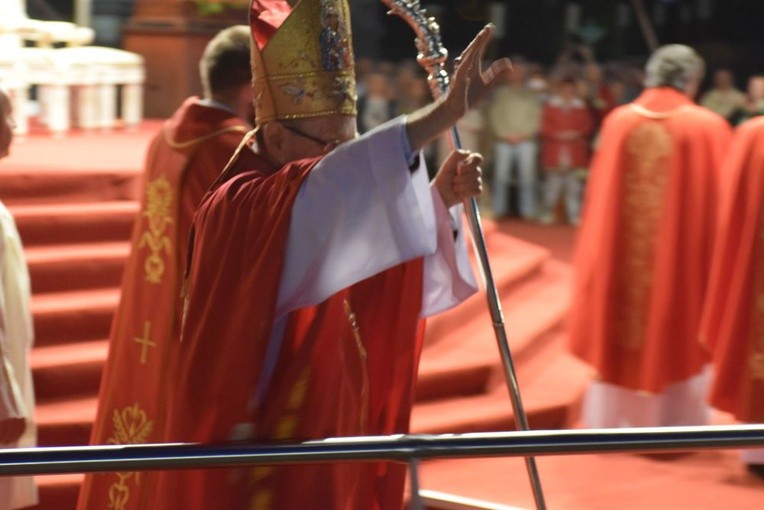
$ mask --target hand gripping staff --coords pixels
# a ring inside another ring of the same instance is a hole
[[[466,206],[473,242],[479,261],[495,335],[502,360],[504,374],[507,382],[516,423],[519,429],[525,431],[529,430],[528,420],[522,402],[515,369],[509,347],[501,305],[489,262],[477,201],[472,197]],[[417,60],[429,74],[428,78],[432,94],[437,98],[448,89],[450,78],[444,67],[449,53],[442,45],[439,26],[433,17],[428,17],[419,0],[381,0],[390,10],[389,14],[398,15],[410,25],[416,34],[415,42],[418,52]],[[537,468],[534,457],[526,457],[525,461],[537,509],[542,510],[546,508]],[[461,144],[456,126],[450,130],[452,148],[459,149]],[[412,490],[417,486],[412,483]],[[416,464],[411,464],[414,469]]]

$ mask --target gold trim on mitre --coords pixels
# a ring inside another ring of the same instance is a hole
[[[301,0],[281,24],[261,49],[255,36],[256,25],[251,23],[253,32],[252,59],[256,115],[256,125],[260,126],[272,120],[287,120],[322,116],[335,114],[356,115],[356,91],[349,7],[346,0]]]

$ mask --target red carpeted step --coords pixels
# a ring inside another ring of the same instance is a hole
[[[39,505],[27,510],[74,510],[84,476],[83,474],[65,474],[63,475],[53,475],[37,476],[36,481],[39,489],[40,501]]]
[[[537,276],[549,259],[549,252],[542,248],[499,233],[494,233],[494,228],[487,228],[486,242],[491,262],[491,267],[499,296],[505,296],[511,293],[513,288]],[[454,309],[429,320],[427,324],[428,335],[431,342],[441,338],[460,326],[467,320],[487,310],[485,295],[481,290],[474,296]],[[479,272],[475,269],[476,278],[480,278]]]
[[[25,247],[37,245],[51,245],[128,240],[139,208],[139,202],[132,200],[106,201],[107,202],[17,205],[8,207],[14,217]]]
[[[121,169],[79,174],[75,180],[71,174],[57,171],[51,172],[40,171],[30,174],[23,170],[17,171],[9,165],[4,168],[5,173],[0,183],[0,196],[7,205],[26,204],[54,204],[62,201],[79,202],[126,200],[135,200],[140,194],[140,174],[133,169]]]
[[[425,402],[417,402],[412,413],[411,433],[459,433],[510,430],[515,428],[511,403],[506,385],[503,384],[492,389],[490,393]],[[560,355],[553,362],[548,364],[543,374],[529,384],[518,376],[525,410],[532,429],[554,429],[563,428],[570,425],[576,417],[579,401],[584,389],[590,378],[590,371],[576,360],[568,355]]]
[[[419,492],[420,498],[425,510],[527,510],[527,509],[508,505],[498,504],[476,498],[469,498],[445,492],[426,489],[421,489]],[[407,504],[406,509],[411,510],[410,500],[407,494]]]
[[[37,346],[43,346],[67,342],[74,342],[108,337],[112,317],[119,300],[120,288],[115,288],[101,289],[42,294],[33,296],[32,303],[32,311],[34,319]]]
[[[30,272],[33,292],[40,293],[70,291],[78,289],[119,286],[125,262],[130,250],[130,243],[125,241],[66,245],[35,246],[26,249],[26,257]]]
[[[41,136],[30,136],[16,140],[10,156],[3,161],[3,177],[0,181],[0,197],[7,205],[120,200],[134,200],[139,194],[140,176],[150,138],[159,128],[159,122],[151,121],[145,123],[135,131],[120,130],[111,132],[73,133],[69,136],[57,138]]]
[[[459,307],[429,321],[425,346],[420,367],[417,389],[417,400],[421,401],[448,397],[450,395],[467,395],[484,391],[490,379],[501,378],[499,353],[491,320],[485,303],[479,312],[465,312]],[[568,267],[549,260],[541,275],[516,287],[502,301],[506,317],[506,328],[514,363],[519,373],[531,367],[535,370],[547,359],[541,355],[555,338],[555,333],[561,325],[568,305],[568,295],[562,290],[569,275]],[[449,331],[436,327],[441,320],[446,320],[451,326]],[[470,301],[484,300],[484,296],[473,296]]]
[[[605,454],[546,456],[536,459],[547,506],[551,509],[574,510],[682,510],[687,509],[710,510],[722,509],[739,510],[758,510],[764,497],[764,481],[745,472],[736,451],[719,450],[697,452],[671,458],[650,457],[636,454]],[[478,459],[439,460],[423,462],[420,476],[422,488],[473,498],[484,502],[485,506],[462,507],[462,510],[477,510],[481,508],[502,508],[488,505],[509,505],[527,509],[535,508],[524,462],[521,458],[482,458]],[[431,505],[430,510],[453,510],[450,506]]]
[[[90,341],[38,347],[32,350],[30,364],[33,372],[35,389],[38,403],[54,400],[58,400],[73,395],[95,395],[98,391],[101,373],[108,353],[109,344],[108,340]]]
[[[40,403],[36,409],[36,416],[38,431],[38,445],[43,446],[67,446],[88,445],[90,433],[97,409],[97,397],[88,395],[78,397],[72,396],[64,400]]]

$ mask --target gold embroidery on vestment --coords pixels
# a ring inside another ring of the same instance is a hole
[[[748,365],[750,376],[753,380],[764,381],[764,266],[761,262],[764,252],[764,208],[760,208],[757,227],[759,233],[754,240],[753,257],[753,290],[754,308],[751,319],[751,341]]]
[[[169,257],[172,253],[173,247],[170,237],[166,234],[166,230],[174,221],[171,211],[174,202],[175,194],[170,183],[166,177],[160,176],[147,184],[145,204],[143,215],[147,220],[147,227],[140,239],[138,249],[148,247],[150,252],[144,262],[144,268],[146,275],[146,280],[152,283],[161,283],[164,273],[169,262],[162,255]]]
[[[641,124],[630,133],[626,141],[626,161],[623,179],[623,199],[620,222],[619,264],[616,279],[616,324],[620,344],[630,350],[639,350],[644,342],[649,314],[650,296],[652,291],[656,236],[664,208],[669,175],[669,159],[673,151],[672,140],[666,128],[659,122],[648,121]]]
[[[370,386],[367,363],[367,352],[362,340],[361,334],[356,315],[353,311],[350,303],[348,299],[344,299],[343,303],[346,315],[352,331],[356,346],[358,350],[362,372],[361,404],[360,427],[361,434],[366,430],[366,425],[368,421],[368,406]]]
[[[274,428],[272,439],[283,440],[294,438],[298,423],[298,412],[305,402],[311,373],[310,368],[306,367],[292,388],[287,399],[285,414],[279,418]],[[250,510],[266,510],[272,507],[272,492],[263,486],[267,479],[275,470],[267,465],[250,469],[250,482],[254,487],[254,491],[250,499]]]
[[[121,410],[114,410],[112,417],[113,425],[113,436],[107,441],[111,444],[140,444],[146,442],[153,427],[153,422],[149,420],[145,411],[140,408],[140,404],[136,403]],[[137,485],[139,481],[139,472],[120,472],[116,474],[118,480],[108,488],[109,508],[116,510],[123,510],[130,498],[130,488],[127,483],[132,477]]]
[[[250,505],[250,510],[270,510],[273,506],[273,494],[269,491],[259,491],[251,498]]]
[[[751,372],[752,377],[757,380],[764,381],[764,353],[760,352],[757,352],[750,356],[749,361],[749,368]]]
[[[140,364],[146,364],[147,350],[150,347],[155,347],[157,344],[150,339],[151,321],[145,321],[144,324],[143,337],[135,337],[133,341],[141,345],[141,349]]]

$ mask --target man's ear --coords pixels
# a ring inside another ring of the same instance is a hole
[[[278,122],[268,122],[262,127],[263,131],[263,138],[267,147],[268,147],[272,150],[281,151],[284,144],[284,127]]]

